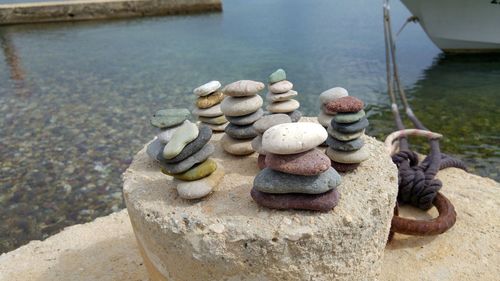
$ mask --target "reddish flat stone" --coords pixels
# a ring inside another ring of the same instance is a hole
[[[266,161],[265,159],[266,166],[274,170],[279,171],[285,173],[298,175],[311,176],[320,174],[325,171],[330,167],[330,159],[324,153],[317,149],[312,149],[310,150],[296,154],[281,155],[275,154],[267,154]]]
[[[260,170],[261,170],[267,167],[265,163],[266,156],[267,155],[259,154],[257,161],[258,166]]]
[[[351,96],[346,96],[327,103],[325,106],[326,109],[331,112],[344,113],[358,112],[364,108],[364,102],[359,99],[355,97]]]
[[[336,171],[345,173],[346,172],[350,172],[356,169],[360,164],[361,163],[355,163],[351,164],[335,162],[336,161],[331,161],[331,167],[333,167]]]
[[[290,209],[307,210],[325,212],[332,210],[338,204],[339,196],[337,189],[334,189],[324,193],[315,195],[294,193],[284,194],[273,194],[261,192],[252,187],[251,196],[258,205],[273,209],[280,209],[285,210]]]

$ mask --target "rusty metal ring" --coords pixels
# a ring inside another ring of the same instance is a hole
[[[394,215],[392,219],[389,237],[389,242],[395,233],[399,233],[408,235],[425,236],[437,235],[445,232],[455,224],[456,220],[456,213],[453,205],[442,193],[438,192],[432,204],[436,207],[439,214],[438,217],[431,220],[416,220],[399,217],[399,212],[396,204]]]

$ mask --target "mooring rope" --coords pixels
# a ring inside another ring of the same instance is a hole
[[[399,142],[399,151],[392,155],[392,159],[398,168],[398,203],[410,204],[423,210],[428,210],[434,205],[441,211],[448,212],[439,216],[439,220],[435,220],[433,230],[429,229],[428,222],[423,222],[403,219],[398,217],[396,209],[391,231],[416,235],[434,235],[445,231],[453,226],[456,215],[452,204],[439,192],[443,183],[435,177],[440,169],[454,167],[465,169],[465,165],[460,161],[441,153],[439,143],[440,134],[434,133],[428,130],[415,115],[408,102],[398,74],[398,70],[396,58],[396,49],[392,34],[388,0],[384,1],[384,30],[386,62],[388,92],[391,102],[391,107],[398,131],[392,134],[388,141],[390,146],[390,150],[394,152],[395,147],[392,143],[396,138]],[[405,129],[399,111],[394,88],[396,88],[399,98],[402,102],[406,115],[417,129],[412,132],[416,135],[427,135],[430,146],[430,152],[423,161],[419,163],[418,154],[410,150],[408,141],[406,132],[413,129]],[[437,204],[449,204],[443,206]],[[401,223],[402,219],[405,223]]]

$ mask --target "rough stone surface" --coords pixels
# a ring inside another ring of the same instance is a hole
[[[172,164],[165,163],[161,163],[162,168],[170,174],[177,174],[185,172],[195,165],[204,161],[211,155],[212,155],[215,149],[212,144],[207,144],[201,149],[192,155],[185,159],[180,162]]]
[[[184,148],[178,155],[171,159],[164,159],[162,155],[163,151],[157,158],[159,161],[166,163],[177,163],[185,159],[200,150],[204,145],[208,143],[212,135],[212,131],[208,126],[200,125],[199,130],[198,137],[194,140],[187,144]]]
[[[228,153],[237,156],[242,156],[251,154],[255,152],[251,145],[252,141],[252,139],[247,139],[241,140],[235,139],[231,137],[226,134],[225,133],[221,140],[220,144],[223,149]]]
[[[207,83],[200,86],[193,90],[193,93],[198,96],[206,96],[216,91],[221,87],[221,83],[218,81],[211,81]]]
[[[271,154],[266,154],[266,166],[274,170],[286,173],[298,175],[310,176],[317,175],[321,173],[326,171],[330,166],[330,159],[321,151],[317,149],[313,149],[308,151],[296,154],[283,155]]]
[[[345,89],[341,87],[335,87],[321,93],[319,97],[321,104],[323,105],[329,102],[333,101],[342,97],[344,97],[348,96],[348,91]]]
[[[367,118],[365,117],[364,117],[357,122],[345,124],[347,123],[337,123],[334,119],[331,123],[333,129],[341,133],[351,134],[354,133],[361,131],[367,127],[369,126],[369,122]]]
[[[199,97],[196,101],[196,106],[199,108],[203,109],[208,108],[220,103],[224,98],[224,94],[220,91],[217,91],[207,96],[201,97]]]
[[[232,138],[239,139],[248,139],[256,137],[258,134],[256,130],[254,128],[252,124],[248,125],[241,126],[232,124],[230,122],[225,129],[225,133],[232,137]]]
[[[170,109],[165,109],[157,111],[151,118],[150,122],[152,126],[162,129],[175,126],[180,124],[184,122],[191,114],[188,109],[183,108],[181,109],[174,108]]]
[[[258,110],[254,112],[247,115],[234,117],[228,116],[226,116],[226,117],[230,123],[237,125],[247,125],[252,124],[258,120],[264,115],[264,111],[260,108]]]
[[[365,117],[366,114],[364,110],[359,111],[354,113],[338,113],[334,118],[335,122],[340,123],[353,123],[358,121],[362,118]]]
[[[186,145],[194,140],[198,137],[199,131],[198,126],[195,124],[190,122],[186,122],[176,130],[171,139],[165,146],[163,152],[163,158],[167,159],[171,159],[175,157],[183,150]]]
[[[334,189],[321,194],[300,194],[296,193],[284,194],[273,194],[261,192],[254,188],[251,189],[251,196],[258,205],[269,208],[286,210],[291,209],[306,210],[326,212],[331,210],[338,204],[339,198],[338,190]]]
[[[267,130],[272,127],[279,124],[287,123],[291,123],[292,121],[290,117],[288,115],[284,114],[270,114],[272,115],[267,115],[263,117],[257,121],[253,124],[254,127],[257,132],[262,134]]]
[[[326,141],[327,145],[331,148],[335,150],[344,151],[354,151],[359,149],[363,147],[364,143],[363,139],[361,138],[356,139],[351,141],[340,141],[330,136],[329,136]]]
[[[212,192],[220,183],[225,173],[222,168],[218,168],[218,169],[208,176],[204,178],[194,181],[184,182],[186,181],[175,180],[174,182],[178,194],[181,198],[190,200],[203,198]]]
[[[257,94],[265,88],[265,85],[261,82],[249,80],[240,80],[227,85],[224,87],[223,91],[225,95],[233,97],[237,97],[252,96]]]
[[[263,101],[261,97],[257,95],[252,96],[244,97],[230,97],[232,96],[227,97],[222,101],[221,106],[222,112],[227,116],[242,116],[250,114],[257,111],[263,105]]]
[[[221,104],[217,104],[209,108],[204,109],[196,108],[192,111],[193,115],[197,116],[206,117],[215,117],[223,115],[223,113],[221,110]]]
[[[176,179],[184,181],[195,181],[203,178],[208,176],[214,172],[217,168],[217,165],[215,161],[211,159],[208,159],[203,162],[192,167],[192,168],[185,172],[180,174],[172,174],[162,168],[161,171],[166,174],[170,176],[172,176]]]
[[[293,154],[303,152],[314,148],[324,142],[328,136],[326,131],[319,123],[305,122],[298,123],[287,123],[274,126],[267,130],[263,135],[263,149],[268,152],[276,154]]]
[[[287,92],[293,89],[293,83],[289,82],[291,81],[284,80],[270,85],[269,86],[269,91],[272,93],[278,94]]]
[[[430,237],[418,237],[396,234],[393,241],[385,247],[382,261],[377,261],[374,266],[381,266],[381,270],[372,269],[369,275],[356,271],[367,267],[362,264],[380,256],[365,255],[352,269],[341,265],[324,267],[318,272],[310,262],[315,257],[304,256],[303,260],[296,261],[297,269],[291,268],[284,261],[274,264],[256,256],[251,258],[259,266],[252,274],[249,268],[239,268],[243,273],[238,277],[259,278],[257,271],[264,267],[263,276],[269,275],[275,270],[280,274],[267,280],[296,280],[309,274],[330,275],[340,280],[361,280],[374,279],[377,274],[379,280],[395,281],[404,280],[414,281],[429,280],[452,281],[496,281],[500,275],[499,234],[500,217],[486,214],[496,214],[500,204],[500,184],[492,180],[451,168],[439,172],[438,177],[443,183],[442,191],[453,203],[458,214],[457,222],[454,227],[442,235]],[[380,163],[368,160],[355,173],[343,176],[346,180],[339,188],[341,200],[333,212],[306,217],[300,212],[291,211],[273,212],[258,211],[251,201],[245,199],[250,191],[249,184],[240,185],[235,183],[250,181],[251,177],[244,169],[254,169],[256,174],[255,160],[250,157],[244,166],[228,176],[222,183],[220,190],[196,207],[187,201],[180,206],[169,208],[181,208],[186,205],[187,222],[192,222],[195,216],[203,211],[205,216],[214,216],[200,222],[204,226],[219,226],[216,216],[221,212],[224,225],[230,217],[228,211],[234,210],[251,218],[251,225],[257,227],[250,232],[266,242],[275,236],[277,244],[265,243],[267,249],[289,244],[295,249],[297,243],[287,239],[297,237],[295,229],[312,226],[315,232],[323,224],[340,231],[333,239],[329,248],[342,255],[327,254],[318,264],[336,258],[340,261],[348,261],[351,250],[346,254],[340,251],[340,242],[334,239],[342,239],[344,244],[351,240],[349,231],[359,225],[364,226],[360,236],[352,238],[354,244],[348,249],[356,249],[366,235],[368,230],[373,230],[372,234],[378,234],[378,221],[386,216],[377,212],[372,205],[374,200],[383,202],[393,191],[395,182],[389,180],[373,182],[373,186],[383,194],[377,195],[363,181],[372,179],[380,168],[386,172],[391,167],[387,159]],[[146,267],[153,264],[143,262],[126,209],[88,223],[69,227],[60,233],[41,241],[34,241],[13,251],[0,255],[0,280],[21,281],[31,280],[50,281],[63,279],[78,281],[96,280],[107,281],[149,281]],[[135,159],[134,163],[126,174],[126,196],[129,200],[142,198],[131,206],[132,216],[136,218],[160,207],[154,203],[155,197],[168,194],[170,201],[174,200],[176,191],[165,189],[164,175],[158,173],[159,167],[145,156],[143,150]],[[208,230],[199,232],[203,245],[210,242],[221,242],[237,234],[235,221],[218,237]],[[435,209],[425,212],[404,205],[399,211],[406,217],[428,219],[437,215]],[[203,251],[194,243],[183,240],[169,230],[162,230],[154,226],[150,233],[171,236],[191,244],[196,253]],[[166,209],[136,227],[140,229],[168,220],[160,216]],[[173,270],[188,270],[194,275],[198,269],[190,264],[178,269],[175,259],[171,257],[165,265],[169,269],[173,263]],[[359,213],[381,216],[372,218],[377,221],[373,228],[365,228],[366,224]],[[230,253],[235,252],[247,242],[255,240],[241,238],[231,243]],[[383,250],[383,239],[376,238],[370,248]],[[227,205],[216,203],[230,196],[236,200]],[[311,239],[316,243],[325,243],[313,235],[309,238],[302,237],[298,242]],[[253,242],[246,244],[249,253],[258,252]],[[360,198],[369,198],[367,209],[360,205]],[[171,221],[168,225],[180,224],[183,220],[179,213],[179,222]],[[337,269],[343,270],[344,276],[334,276]],[[141,189],[150,188],[152,193],[141,194]],[[229,254],[226,248],[221,252],[216,252],[218,256]],[[184,253],[181,259],[189,260],[188,254]],[[385,190],[382,186],[389,183],[390,190]],[[231,256],[230,266],[238,258]],[[225,165],[241,163],[239,159]],[[224,264],[215,260],[214,267]],[[339,229],[345,223],[349,230]],[[270,250],[267,255],[279,256]],[[243,201],[244,210],[237,209]],[[220,248],[209,246],[210,251]],[[147,246],[152,246],[153,241],[149,240]],[[139,209],[140,204],[144,204],[144,209]],[[251,206],[250,213],[244,213]],[[171,280],[192,280],[176,278]],[[307,249],[299,248],[307,254]],[[341,238],[344,232],[347,238]],[[325,278],[316,280],[334,280]],[[276,230],[277,236],[271,235]],[[197,260],[196,265],[203,264]],[[305,268],[299,263],[304,262]],[[267,231],[259,232],[263,228]]]
[[[269,83],[273,84],[281,81],[286,80],[286,72],[282,69],[278,69],[269,76]]]
[[[345,96],[347,97],[342,97],[330,102],[326,103],[325,106],[329,111],[331,111],[339,113],[348,113],[357,112],[363,109],[364,105],[363,101],[355,97],[351,96]]]
[[[267,105],[266,109],[270,112],[277,113],[288,113],[298,109],[300,107],[300,103],[294,99],[290,99],[290,100],[283,101],[271,103],[272,104]]]
[[[349,134],[340,133],[340,132],[333,130],[331,126],[330,125],[327,129],[328,134],[334,138],[341,141],[350,141],[358,138],[364,135],[365,130],[360,131],[360,132]]]
[[[286,193],[296,193],[319,194],[335,188],[341,183],[341,177],[335,170],[329,167],[327,171],[315,176],[302,176],[284,173],[273,170],[269,168],[264,169],[258,173],[254,180],[253,188],[257,189],[259,191],[267,193],[277,193],[281,194]]]
[[[340,151],[334,150],[330,148],[327,148],[326,153],[330,159],[336,162],[349,164],[360,163],[367,160],[370,156],[370,153],[366,147],[362,147],[361,149],[354,151],[344,152],[346,151]]]
[[[298,94],[296,91],[292,90],[289,91],[284,93],[275,94],[275,93],[268,92],[266,96],[266,100],[270,102],[286,101],[289,100],[298,95]]]
[[[209,124],[216,125],[220,125],[224,124],[228,122],[225,116],[223,115],[215,117],[203,117],[201,116],[197,119],[200,121]]]

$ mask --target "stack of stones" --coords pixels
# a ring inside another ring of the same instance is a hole
[[[225,86],[223,90],[225,97],[221,104],[221,110],[228,120],[230,122],[225,129],[225,134],[221,140],[221,144],[224,150],[230,154],[235,155],[245,155],[252,154],[254,151],[251,144],[252,140],[258,135],[257,131],[253,128],[253,123],[262,117],[264,113],[262,109],[263,102],[262,98],[257,94],[265,88],[264,83],[248,80],[240,80]]]
[[[266,153],[265,163],[267,167],[260,171],[254,180],[251,196],[258,205],[275,209],[296,209],[326,212],[332,210],[338,203],[339,195],[336,188],[340,183],[341,177],[330,165],[330,159],[316,147],[327,139],[327,132],[321,125],[314,123],[289,123],[273,126],[263,134],[262,147]]]
[[[193,114],[198,116],[198,120],[203,124],[208,126],[215,132],[223,132],[228,123],[220,108],[220,103],[224,98],[224,94],[220,91],[221,83],[218,81],[211,81],[197,88],[193,91],[198,97],[196,101],[196,107]]]
[[[343,97],[348,96],[348,91],[341,87],[335,87],[321,93],[319,97],[321,105],[321,110],[318,116],[318,122],[325,128],[329,127],[332,120],[336,113],[331,111],[326,108],[326,104],[335,100]]]
[[[266,130],[276,125],[286,123],[291,123],[292,121],[290,117],[286,114],[272,114],[263,117],[257,121],[253,125],[254,129],[258,132],[258,136],[252,140],[252,148],[259,154],[258,159],[258,166],[262,171],[266,166],[265,162],[265,158],[266,152],[262,148],[262,137]]]
[[[224,171],[218,167],[215,161],[209,158],[213,153],[215,149],[213,145],[209,143],[213,131],[206,125],[202,125],[198,128],[196,124],[186,120],[187,116],[182,119],[180,114],[176,116],[161,124],[167,123],[172,126],[170,130],[166,130],[162,133],[152,142],[148,145],[147,150],[148,155],[159,163],[161,168],[162,172],[170,176],[174,177],[177,191],[180,197],[186,199],[198,199],[206,196],[212,192],[215,187],[219,184],[224,175]],[[151,124],[158,124],[160,118],[157,113],[151,120]]]
[[[327,103],[325,106],[327,110],[338,113],[333,118],[328,129],[329,136],[326,142],[329,146],[326,153],[331,160],[331,164],[337,171],[344,172],[349,172],[355,170],[361,163],[369,158],[369,152],[365,146],[362,137],[364,135],[365,129],[369,124],[368,120],[365,115],[365,111],[363,110],[364,104],[361,100],[351,96],[346,96]]]
[[[278,69],[269,76],[269,91],[265,99],[270,103],[266,108],[268,112],[272,114],[279,113],[283,113],[289,115],[293,123],[294,122],[298,122],[302,116],[302,113],[297,109],[300,107],[300,103],[292,98],[298,95],[297,91],[292,90],[293,86],[291,82],[286,80],[286,72],[282,69]]]

